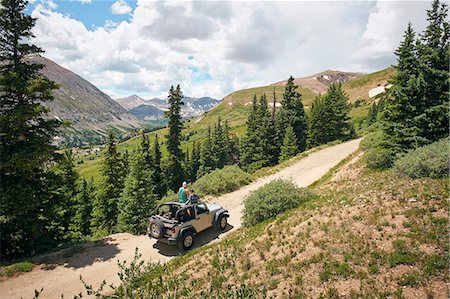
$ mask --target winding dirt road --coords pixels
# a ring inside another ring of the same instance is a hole
[[[125,233],[110,235],[101,241],[86,243],[79,252],[67,258],[68,253],[57,253],[47,256],[42,260],[42,264],[30,272],[0,282],[0,298],[32,298],[35,290],[43,290],[40,298],[61,298],[61,293],[66,298],[70,298],[85,290],[79,278],[81,274],[86,282],[96,287],[105,279],[108,285],[112,283],[119,284],[117,261],[132,260],[137,247],[144,260],[155,262],[164,262],[182,253],[176,248],[158,243],[144,235],[140,236],[135,236]],[[229,225],[227,231],[219,235],[215,230],[208,230],[196,236],[196,246],[200,246],[218,239],[222,238],[230,232],[240,227],[240,218],[243,207],[243,200],[251,192],[273,180],[281,178],[291,180],[299,186],[305,187],[316,181],[342,160],[357,150],[361,139],[357,139],[320,150],[311,154],[293,165],[284,169],[277,173],[260,179],[234,192],[223,195],[212,200],[228,209],[230,213]],[[83,292],[83,297],[87,296]]]

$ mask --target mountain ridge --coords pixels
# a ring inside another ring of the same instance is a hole
[[[45,77],[56,82],[60,87],[53,91],[54,101],[42,103],[50,109],[49,116],[72,122],[70,128],[66,129],[62,132],[63,138],[70,143],[82,143],[90,139],[95,139],[102,140],[108,129],[113,129],[120,132],[124,132],[128,129],[138,128],[142,125],[139,120],[127,112],[124,108],[94,85],[74,72],[59,65],[55,62],[43,56],[33,56],[32,62],[41,64],[44,66],[41,72]]]

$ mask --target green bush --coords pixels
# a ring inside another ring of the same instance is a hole
[[[373,147],[375,148],[371,148],[365,153],[364,158],[364,160],[369,168],[374,169],[386,169],[391,167],[393,163],[394,159],[394,154],[392,150],[390,149],[383,148],[379,147]]]
[[[34,266],[34,264],[30,262],[26,261],[25,262],[21,262],[15,263],[11,265],[3,267],[0,267],[0,277],[4,276],[8,276],[8,277],[12,276],[17,273],[24,272],[28,272],[32,270]]]
[[[251,226],[276,216],[288,210],[296,207],[315,196],[308,188],[300,188],[290,181],[280,180],[275,180],[259,188],[251,193],[244,201],[243,222],[244,226]]]
[[[414,178],[424,177],[439,178],[445,177],[449,175],[449,148],[448,139],[443,139],[436,142],[416,149],[409,152],[404,156],[397,160],[394,165],[394,169],[397,173]]]
[[[242,170],[237,166],[227,166],[223,168],[215,170],[210,173],[205,175],[200,178],[193,184],[193,188],[200,196],[209,195],[219,195],[236,190],[240,187],[249,183],[252,181],[252,176]]]
[[[363,150],[368,150],[372,148],[381,147],[381,146],[384,142],[385,138],[384,137],[384,133],[381,131],[375,131],[366,135],[362,141],[361,142],[359,147]]]

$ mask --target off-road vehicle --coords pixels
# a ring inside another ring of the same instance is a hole
[[[189,250],[193,245],[195,235],[200,232],[213,227],[223,231],[227,226],[227,220],[229,213],[227,210],[216,204],[206,203],[199,200],[190,200],[186,203],[174,202],[167,202],[158,206],[156,210],[156,214],[148,219],[148,236],[157,240],[170,245],[177,245],[184,250]]]

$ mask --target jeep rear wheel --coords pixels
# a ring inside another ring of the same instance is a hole
[[[184,233],[180,243],[180,248],[186,251],[192,248],[192,247],[194,243],[194,237],[193,233],[189,231],[189,232]]]

